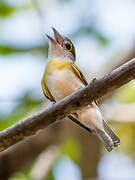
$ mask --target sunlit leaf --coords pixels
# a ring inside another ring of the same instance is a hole
[[[47,176],[47,178],[46,176],[44,180],[55,180],[52,169],[51,169]]]
[[[118,129],[117,133],[121,140],[121,144],[119,148],[118,147],[118,151],[119,151],[126,154],[130,156],[135,160],[135,152],[134,154],[135,145],[134,141],[135,137],[135,124],[133,123],[120,123],[119,130]]]
[[[118,90],[117,91],[114,97],[121,102],[130,103],[130,102],[134,102],[135,100],[135,80],[130,81],[128,84],[127,84],[122,87]]]
[[[80,160],[81,154],[81,146],[78,140],[79,139],[72,138],[68,138],[70,139],[65,140],[61,146],[62,152],[70,157],[73,161],[78,162]]]

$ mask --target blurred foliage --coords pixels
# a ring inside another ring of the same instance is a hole
[[[83,26],[81,26],[77,29],[78,30],[71,35],[73,36],[77,37],[76,36],[84,35],[87,36],[85,35],[89,36],[88,35],[92,36],[97,40],[98,40],[99,43],[103,46],[107,46],[109,43],[109,41],[107,37],[104,37],[106,36],[102,34],[96,27],[91,24],[89,25],[81,27]]]
[[[63,141],[60,145],[60,151],[61,151],[60,155],[57,159],[52,168],[48,174],[48,176],[44,179],[49,180],[53,180],[55,179],[53,173],[53,169],[54,171],[55,165],[56,167],[58,162],[59,163],[63,158],[68,157],[75,163],[78,163],[81,157],[81,145],[78,139],[74,137],[69,138],[64,140]]]
[[[3,116],[0,117],[0,131],[5,129],[14,124],[23,118],[28,114],[34,109],[40,106],[42,102],[40,101],[42,100],[36,100],[30,96],[30,93],[31,92],[27,93],[21,98],[23,99],[20,99],[18,103],[11,113],[7,115]]]
[[[24,173],[20,172],[21,173],[16,173],[16,175],[15,175],[8,180],[29,180],[29,176],[28,178]]]
[[[28,52],[33,53],[39,53],[37,52],[44,54],[42,55],[47,56],[48,46],[48,44],[45,44],[41,45],[37,45],[36,47],[32,46],[34,47],[18,47],[10,45],[0,45],[0,54],[5,55],[16,53]]]
[[[54,176],[54,172],[53,172],[58,163],[64,158],[67,157],[69,157],[73,162],[78,163],[80,159],[81,155],[81,147],[80,143],[77,138],[72,137],[64,140],[63,141],[59,146],[60,150],[60,154],[59,156],[54,163],[52,167],[50,167],[50,171],[48,173],[47,177],[45,177],[45,180],[55,180]],[[14,174],[10,180],[29,180],[30,178],[31,169],[33,164],[34,163],[30,163],[29,166],[26,167],[19,172]]]
[[[8,16],[15,12],[16,10],[16,8],[12,7],[9,5],[3,0],[1,0],[0,3],[0,16]]]
[[[119,148],[118,147],[118,151],[122,152],[129,156],[135,161],[135,150],[134,152],[135,146],[134,140],[135,138],[135,124],[133,123],[117,123],[117,128],[119,125],[119,130],[117,131],[117,135],[119,136],[121,140],[121,144]]]
[[[32,161],[31,163],[30,163],[24,168],[20,171],[12,175],[12,177],[8,180],[30,180],[30,173],[33,163]]]
[[[4,0],[0,0],[0,17],[7,17],[13,14],[14,12],[19,11],[25,9],[29,7],[28,5],[26,6],[18,7],[14,7],[10,5]]]
[[[115,96],[114,94],[114,98],[115,98],[121,102],[128,103],[134,102],[135,100],[135,80],[133,80],[131,81],[125,85],[123,86],[118,90],[117,89]]]
[[[44,178],[44,180],[55,180],[53,172],[53,169],[50,169],[49,173],[48,173],[47,177]]]
[[[70,157],[72,161],[73,160],[74,162],[78,162],[80,160],[81,154],[81,146],[78,140],[79,139],[72,138],[70,139],[68,139],[63,142],[61,146],[61,148],[63,155],[66,155]]]

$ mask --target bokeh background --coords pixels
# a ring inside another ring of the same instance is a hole
[[[48,42],[46,38],[46,33],[52,36],[51,26],[55,27],[59,32],[70,38],[73,42],[76,48],[77,59],[76,63],[83,72],[89,81],[94,77],[99,77],[117,67],[135,56],[135,0],[109,0],[18,0],[0,0],[0,131],[5,129],[31,114],[35,113],[49,105],[48,100],[44,97],[41,87],[41,78],[44,71],[47,57],[48,46]],[[99,100],[101,110],[105,118],[121,139],[121,146],[112,152],[107,153],[97,138],[71,122],[72,121],[66,119],[56,123],[38,134],[0,153],[0,179],[4,180],[8,179],[13,180],[79,180],[134,180],[135,178],[135,118],[135,80],[131,82],[112,93]]]

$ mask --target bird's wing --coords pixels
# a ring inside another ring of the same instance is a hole
[[[45,82],[45,78],[44,75],[41,81],[41,83],[44,95],[51,101],[56,102],[55,100],[48,89]]]
[[[88,84],[85,78],[81,72],[76,65],[72,63],[71,65],[74,72],[77,76],[83,83],[86,87]],[[98,105],[98,101],[97,100],[95,101],[96,105]]]
[[[81,72],[76,65],[72,63],[71,66],[74,72],[77,76],[83,83],[85,86],[88,84],[85,78]]]
[[[74,114],[70,115],[69,114],[68,118],[73,121],[73,122],[81,127],[87,131],[91,133],[92,133],[96,132],[94,130],[89,128],[89,127],[86,126],[77,119],[78,118],[74,116]]]

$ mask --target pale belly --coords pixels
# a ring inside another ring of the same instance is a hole
[[[82,87],[84,87],[84,85],[79,78],[75,75],[73,71],[69,68],[70,69],[57,70],[51,73],[47,78],[47,80],[46,84],[49,90],[56,101],[60,100],[74,92],[78,89]],[[78,120],[82,123],[88,127],[92,129],[103,129],[103,125],[102,118],[101,114],[98,108],[94,102],[92,104],[85,107],[75,112],[78,114]]]
[[[84,85],[79,78],[75,75],[73,71],[69,69],[65,69],[61,70],[56,70],[50,74],[47,78],[47,86],[52,95],[57,102],[59,100],[62,99],[75,91],[79,88],[84,86]]]

